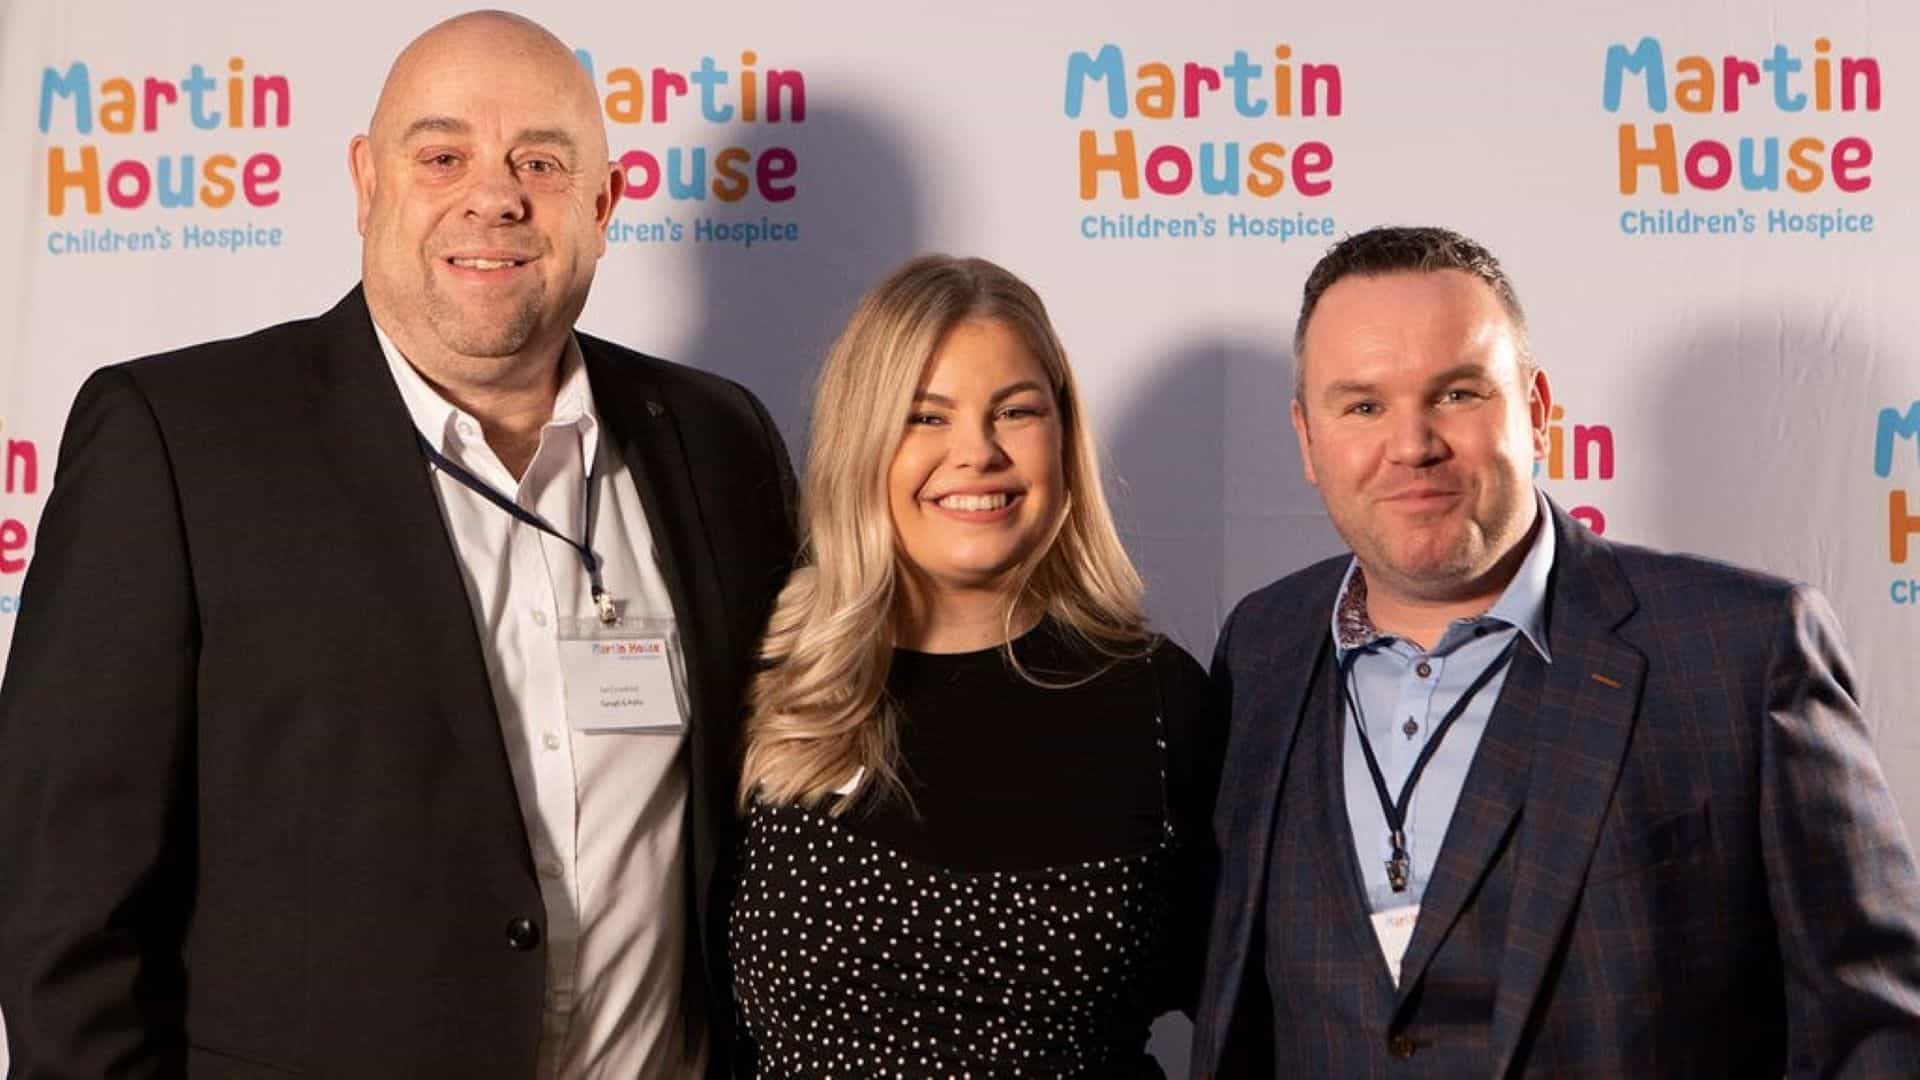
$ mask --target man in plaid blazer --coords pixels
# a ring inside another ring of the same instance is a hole
[[[1532,360],[1513,288],[1489,252],[1446,230],[1391,228],[1362,233],[1338,244],[1310,275],[1294,344],[1300,367],[1292,416],[1308,472],[1354,555],[1322,562],[1247,597],[1227,621],[1214,662],[1233,720],[1216,821],[1224,863],[1192,1056],[1195,1076],[1920,1076],[1920,876],[1867,735],[1833,614],[1813,590],[1717,563],[1615,544],[1593,535],[1534,491],[1531,467],[1544,452],[1551,390]]]

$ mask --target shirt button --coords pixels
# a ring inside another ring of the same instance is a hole
[[[546,627],[548,619],[547,616],[543,611],[535,610],[531,616],[534,623],[538,626]]]
[[[562,869],[557,862],[549,861],[542,861],[538,867],[538,872],[543,878],[556,879],[562,876]]]
[[[1422,679],[1428,678],[1432,673],[1431,665],[1425,661],[1421,661],[1415,668],[1416,675]]]
[[[548,732],[543,735],[543,744],[547,749],[551,751],[559,749],[561,742],[560,738],[556,733]]]
[[[1416,1049],[1416,1043],[1411,1037],[1404,1035],[1396,1035],[1389,1040],[1388,1048],[1390,1055],[1399,1060],[1409,1060],[1414,1054]]]
[[[1406,719],[1402,729],[1404,734],[1409,738],[1413,737],[1419,731],[1419,725],[1415,718],[1410,716]]]
[[[456,425],[456,429],[461,436],[468,438],[473,438],[476,433],[475,426],[471,421],[461,420]]]

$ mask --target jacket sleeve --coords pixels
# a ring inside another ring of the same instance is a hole
[[[184,1074],[184,987],[181,944],[193,887],[193,729],[197,622],[182,517],[166,448],[148,402],[127,370],[110,367],[84,384],[71,411],[23,595],[0,697],[0,1002],[11,1044],[14,1080],[53,1076],[175,1076]]]
[[[1771,647],[1766,687],[1767,708],[1762,748],[1761,841],[1785,974],[1790,1076],[1920,1077],[1920,876],[1856,700],[1850,666],[1833,615],[1818,592],[1796,588]]]

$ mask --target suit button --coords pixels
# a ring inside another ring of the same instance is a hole
[[[1391,1056],[1400,1060],[1410,1059],[1414,1055],[1416,1048],[1416,1043],[1411,1037],[1404,1035],[1397,1035],[1390,1039],[1388,1047]]]
[[[539,945],[541,938],[540,928],[536,922],[530,918],[520,917],[511,920],[506,927],[507,941],[511,948],[521,951],[531,950]]]

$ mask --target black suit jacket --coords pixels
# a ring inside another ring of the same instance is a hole
[[[1606,542],[1554,509],[1557,547],[1546,616],[1551,665],[1523,648],[1490,718],[1452,820],[1395,987],[1370,930],[1340,784],[1339,740],[1328,695],[1308,690],[1315,670],[1328,682],[1329,620],[1347,558],[1328,560],[1257,592],[1238,605],[1220,639],[1214,673],[1231,701],[1231,732],[1216,821],[1224,860],[1193,1055],[1195,1076],[1338,1076],[1920,1076],[1920,878],[1856,702],[1849,665],[1828,606],[1813,590],[1705,560]],[[1304,782],[1319,794],[1297,819],[1282,813],[1279,792]],[[1287,984],[1268,987],[1273,968],[1291,972]]]
[[[357,288],[325,316],[98,371],[76,397],[26,586],[0,702],[0,998],[13,1044],[15,1077],[120,1075],[533,1076],[543,997],[544,953],[510,946],[509,922],[545,919],[468,596],[415,436]],[[602,423],[638,485],[683,639],[690,699],[690,924],[698,933],[683,991],[706,999],[716,1076],[725,1074],[732,1014],[723,940],[741,696],[768,608],[792,560],[791,475],[781,439],[757,401],[735,383],[579,336]]]

